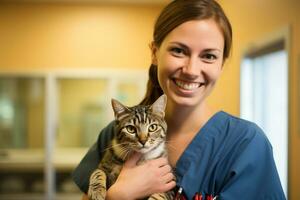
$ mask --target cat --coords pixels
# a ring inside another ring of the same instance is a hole
[[[166,95],[162,95],[151,105],[139,105],[132,107],[128,107],[120,103],[119,101],[112,99],[112,106],[114,111],[116,124],[115,125],[115,134],[110,145],[105,152],[103,157],[99,164],[97,169],[91,174],[89,184],[88,195],[90,200],[104,200],[105,198],[107,189],[115,182],[126,159],[134,152],[140,152],[142,156],[138,163],[139,164],[147,160],[163,157],[167,157],[166,144],[166,137],[167,125],[164,119],[166,103],[167,99]],[[151,195],[148,199],[167,200],[173,199],[173,192],[171,191],[166,193],[160,193]]]

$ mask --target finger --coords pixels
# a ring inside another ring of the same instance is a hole
[[[171,173],[169,173],[164,176],[163,177],[163,181],[164,183],[168,183],[175,180],[175,176]]]
[[[169,191],[175,187],[176,186],[176,182],[175,181],[171,181],[165,184],[161,187],[161,191],[159,192],[165,192]]]
[[[133,167],[137,165],[137,163],[140,159],[142,155],[143,154],[139,153],[136,152],[132,154],[124,164],[124,166],[129,167]]]
[[[172,169],[170,165],[165,165],[160,168],[161,170],[161,175],[165,175],[173,171],[172,170]]]
[[[162,166],[168,165],[168,159],[163,157],[160,158],[152,160],[153,164],[159,167],[164,167]]]

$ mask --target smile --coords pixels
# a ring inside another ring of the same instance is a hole
[[[173,79],[174,83],[180,88],[184,89],[185,90],[193,90],[200,87],[200,86],[204,85],[204,83],[194,82],[188,82],[176,79]]]

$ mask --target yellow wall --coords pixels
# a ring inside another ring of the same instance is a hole
[[[148,44],[151,40],[153,23],[162,6],[123,6],[94,4],[95,5],[83,4],[2,4],[0,6],[0,71],[32,69],[74,68],[97,67],[115,67],[148,68],[150,61],[150,56]],[[210,102],[214,107],[222,109],[237,115],[239,114],[239,67],[243,53],[252,42],[262,39],[288,25],[291,27],[290,68],[290,100],[289,104],[290,109],[289,168],[289,185],[290,199],[295,200],[300,199],[300,172],[300,157],[298,153],[300,149],[300,136],[298,122],[300,117],[297,111],[299,82],[298,78],[300,61],[300,0],[220,0],[233,25],[234,37],[233,53],[230,60],[226,63],[222,77],[210,98]]]
[[[151,42],[152,29],[155,18],[160,10],[158,6],[139,6],[87,4],[11,4],[0,3],[0,70],[15,69],[71,68],[90,67],[124,67],[137,68],[149,66],[150,61],[148,44]]]

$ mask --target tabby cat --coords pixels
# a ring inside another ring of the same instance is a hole
[[[123,105],[116,100],[112,99],[112,106],[114,111],[116,124],[115,125],[115,134],[110,145],[104,154],[102,159],[99,164],[97,169],[90,175],[90,180],[88,194],[90,200],[104,200],[106,195],[106,190],[115,182],[126,159],[134,152],[139,152],[143,155],[139,162],[164,156],[168,156],[165,147],[167,125],[164,119],[164,112],[167,99],[165,95],[162,95],[151,105],[146,106],[140,105],[129,107]],[[167,193],[153,194],[148,199],[164,200],[173,199],[173,193],[169,192]]]

